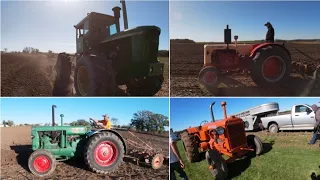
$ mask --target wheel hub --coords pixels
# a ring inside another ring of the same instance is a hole
[[[86,96],[88,94],[90,83],[89,74],[87,70],[84,66],[82,66],[78,69],[77,76],[77,82],[79,91],[82,96]]]
[[[277,56],[272,56],[265,60],[262,66],[262,74],[266,80],[267,80],[271,82],[275,82],[280,80],[284,75],[286,69],[284,61],[281,57]]]
[[[215,72],[209,71],[205,73],[203,77],[203,82],[206,84],[215,84],[217,80],[217,76]]]
[[[34,167],[36,171],[43,173],[48,171],[51,165],[50,160],[48,157],[44,156],[41,156],[37,157],[34,161]]]
[[[101,166],[108,166],[115,162],[117,155],[117,150],[115,145],[111,142],[101,142],[96,148],[94,154],[95,161]]]

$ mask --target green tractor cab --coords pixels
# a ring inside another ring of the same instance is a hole
[[[159,27],[155,26],[139,26],[134,28],[128,29],[125,2],[121,0],[122,4],[124,20],[124,30],[120,32],[120,7],[113,7],[114,16],[94,12],[88,13],[86,17],[74,26],[76,30],[76,41],[77,47],[76,52],[76,61],[74,71],[74,86],[77,96],[114,96],[118,85],[126,85],[129,96],[153,96],[160,90],[164,79],[163,77],[164,65],[157,60],[159,44],[159,38],[161,31]],[[64,53],[60,53],[55,67],[56,75],[53,96],[59,96],[64,95],[65,89],[69,86],[72,67],[71,56]]]
[[[83,158],[87,166],[94,172],[105,174],[116,170],[123,160],[123,158],[127,152],[125,141],[120,134],[112,130],[94,130],[90,127],[82,126],[63,126],[63,115],[61,115],[61,126],[55,126],[54,113],[55,104],[52,107],[52,122],[53,126],[34,126],[31,131],[32,147],[33,152],[30,156],[28,162],[28,167],[33,174],[39,177],[46,177],[51,175],[55,170],[57,161],[63,161],[72,158]]]

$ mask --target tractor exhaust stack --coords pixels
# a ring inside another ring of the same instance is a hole
[[[128,23],[127,14],[125,0],[120,0],[121,4],[122,2],[123,16],[124,26],[124,30],[128,29]]]
[[[56,107],[56,105],[52,105],[52,126],[55,126],[55,110],[54,110]]]
[[[223,101],[222,103],[221,101],[221,105],[224,113],[224,119],[227,119],[226,104],[227,103]]]
[[[117,6],[112,9],[112,10],[114,13],[114,17],[117,18],[116,22],[116,26],[117,32],[120,32],[120,14],[121,8]]]
[[[224,31],[224,43],[227,44],[227,49],[229,49],[229,44],[231,44],[231,29],[229,29],[229,25],[227,25],[225,30]]]
[[[211,115],[212,119],[212,122],[215,122],[213,111],[213,107],[215,103],[214,101],[210,106]]]

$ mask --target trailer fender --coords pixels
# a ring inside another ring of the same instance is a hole
[[[122,142],[124,147],[124,151],[126,155],[127,153],[127,146],[125,140],[124,142],[124,138],[116,131],[112,130],[101,129],[103,130],[98,130],[92,131],[89,133],[88,134],[87,138],[89,138],[95,134],[103,132],[110,132],[118,136]]]
[[[277,46],[281,48],[285,51],[287,52],[287,53],[290,57],[291,59],[291,55],[288,49],[284,47],[284,45],[272,43],[263,43],[256,46],[252,46],[255,47],[251,50],[250,55],[249,57],[252,58],[253,56],[258,50],[267,46]]]

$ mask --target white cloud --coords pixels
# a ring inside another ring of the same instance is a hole
[[[179,21],[183,19],[183,16],[181,12],[174,12],[173,15],[173,19],[177,21]]]

